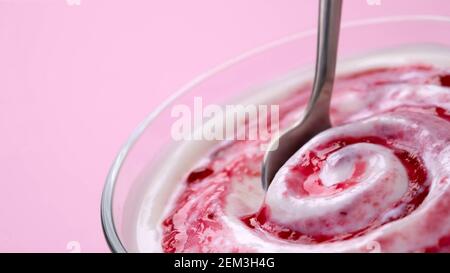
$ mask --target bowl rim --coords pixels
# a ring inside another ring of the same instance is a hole
[[[102,192],[100,208],[100,212],[103,233],[107,243],[111,251],[117,253],[126,253],[127,251],[121,241],[114,222],[113,206],[115,185],[122,166],[129,152],[148,126],[156,117],[179,97],[190,90],[218,74],[250,58],[266,52],[271,49],[305,38],[309,37],[317,33],[317,29],[311,28],[306,30],[294,33],[253,48],[242,53],[224,62],[205,71],[182,86],[167,98],[136,127],[120,149],[112,165],[109,170]],[[418,21],[429,21],[450,23],[450,16],[427,14],[418,14],[416,15],[403,15],[383,17],[376,17],[342,22],[341,29],[380,24],[397,22]]]

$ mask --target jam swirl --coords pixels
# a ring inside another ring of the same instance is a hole
[[[260,167],[264,152],[258,148],[261,141],[236,141],[221,144],[210,153],[209,157],[187,175],[182,191],[162,225],[163,232],[162,247],[165,252],[366,252],[374,250],[385,252],[450,252],[450,70],[423,65],[373,69],[341,77],[336,80],[331,109],[333,128],[316,136],[294,154],[278,172],[267,192],[261,190]],[[298,119],[305,107],[310,85],[306,85],[280,102],[280,128],[285,128]]]

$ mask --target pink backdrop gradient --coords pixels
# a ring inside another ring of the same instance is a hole
[[[68,252],[67,245],[69,241],[78,241],[83,252],[108,251],[101,229],[99,206],[102,188],[108,170],[119,148],[134,128],[149,112],[172,92],[197,74],[243,51],[277,38],[314,26],[316,22],[317,1],[308,0],[192,0],[188,1],[170,0],[81,0],[81,5],[67,5],[71,0],[0,0],[0,193],[0,251],[25,251]],[[450,15],[448,0],[421,1],[401,0],[381,0],[381,6],[370,6],[366,0],[346,0],[344,8],[343,20],[406,14],[431,14]]]

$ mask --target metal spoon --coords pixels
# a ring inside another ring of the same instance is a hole
[[[319,27],[318,32],[315,74],[312,93],[303,119],[280,135],[280,137],[270,144],[269,148],[263,160],[262,171],[262,184],[264,189],[267,190],[276,173],[285,162],[301,147],[314,136],[323,131],[331,127],[329,113],[330,103],[335,73],[342,4],[342,0],[320,0],[319,17]],[[279,145],[276,149],[274,145]]]

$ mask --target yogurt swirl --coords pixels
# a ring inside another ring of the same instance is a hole
[[[393,252],[450,252],[450,70],[423,65],[373,69],[341,77],[336,81],[331,114],[334,127],[316,136],[293,155],[280,170],[266,193],[260,187],[260,168],[263,155],[258,141],[235,141],[221,144],[195,169],[187,175],[184,188],[163,223],[162,249],[167,252],[368,252],[372,251]],[[281,114],[280,127],[285,128],[298,118],[305,106],[310,85],[306,85],[280,103]]]

